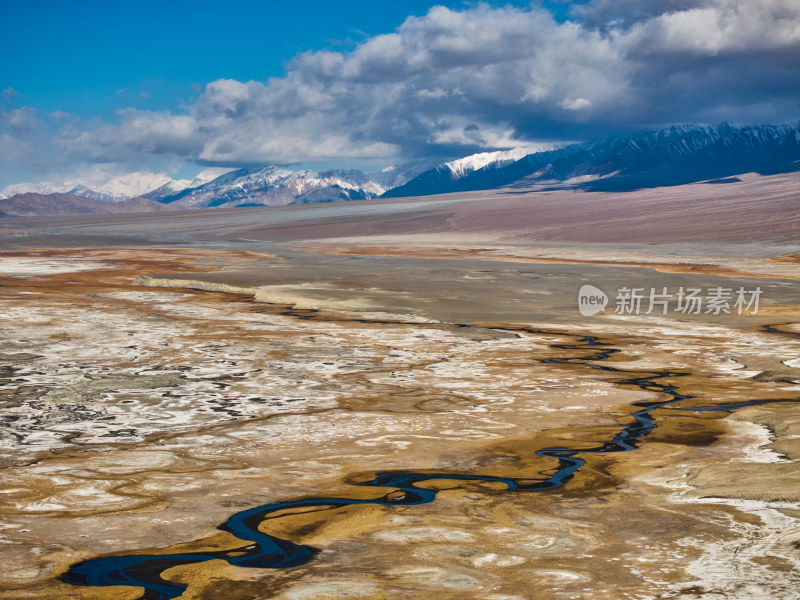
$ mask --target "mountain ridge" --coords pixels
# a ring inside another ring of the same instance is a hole
[[[727,123],[714,126],[680,125],[621,138],[608,138],[528,155],[510,164],[492,163],[459,177],[438,167],[424,173],[381,196],[386,198],[481,190],[507,186],[522,187],[538,185],[579,188],[589,190],[618,191],[675,185],[725,177],[752,171],[764,174],[772,174],[800,169],[800,122],[794,124],[735,127]]]
[[[694,125],[677,125],[654,131],[645,131],[625,137],[612,137],[529,153],[524,148],[475,154],[448,162],[423,159],[368,174],[356,169],[337,169],[324,171],[296,170],[274,165],[227,170],[208,169],[193,180],[175,180],[163,174],[139,172],[115,178],[103,186],[90,187],[70,184],[73,188],[65,193],[50,184],[27,185],[33,194],[72,196],[64,201],[64,210],[105,210],[102,206],[91,208],[73,198],[80,197],[116,204],[127,199],[107,192],[140,191],[157,186],[134,197],[177,209],[299,204],[418,196],[509,187],[517,189],[580,189],[588,191],[623,191],[729,178],[747,172],[770,174],[800,170],[800,122],[788,124],[735,126],[725,123],[714,126]],[[18,207],[8,203],[13,215],[30,201],[16,196]],[[44,214],[54,214],[52,203],[39,199]],[[25,183],[4,190],[26,189]],[[140,210],[152,210],[151,206],[139,203]]]

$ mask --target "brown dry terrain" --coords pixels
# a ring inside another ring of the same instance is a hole
[[[753,241],[796,242],[800,219],[800,177],[793,173],[771,177],[747,176],[742,182],[723,185],[694,184],[671,188],[660,188],[622,193],[593,193],[563,190],[525,192],[513,191],[442,195],[437,205],[428,205],[388,218],[381,214],[352,218],[312,220],[289,227],[282,225],[253,227],[247,235],[256,239],[305,239],[323,237],[357,237],[460,232],[465,234],[494,232],[507,241],[532,241],[610,243],[620,242],[650,244],[657,243],[729,241]]]
[[[0,598],[139,598],[141,587],[76,587],[58,581],[71,564],[100,555],[228,550],[235,554],[245,543],[215,528],[233,513],[266,503],[313,496],[374,497],[388,490],[354,486],[388,469],[530,478],[557,466],[535,452],[546,447],[590,448],[609,441],[630,421],[634,402],[664,400],[665,393],[625,382],[638,373],[677,372],[658,381],[675,385],[687,399],[654,412],[656,428],[632,452],[584,454],[587,464],[563,488],[537,493],[513,493],[496,483],[441,478],[420,485],[441,489],[433,503],[416,506],[352,506],[274,517],[259,529],[317,549],[314,560],[293,569],[247,569],[216,560],[171,568],[162,577],[188,585],[182,598],[281,599],[365,598],[486,599],[798,598],[800,586],[800,443],[800,293],[797,253],[797,175],[783,175],[724,185],[694,185],[618,195],[571,192],[501,193],[329,205],[189,213],[6,220],[0,236],[0,395],[0,518]],[[617,314],[613,294],[622,287],[762,289],[758,311]],[[595,284],[611,297],[606,311],[587,318],[577,311],[577,290]],[[619,351],[605,360],[542,361],[587,356],[587,349],[569,349],[578,335],[592,335]],[[735,410],[692,410],[750,400],[778,400]]]
[[[110,202],[69,194],[50,194],[22,193],[7,199],[0,199],[0,217],[16,217],[76,214],[115,214],[132,212],[161,211],[170,210],[170,206],[143,198],[132,198],[117,202]]]

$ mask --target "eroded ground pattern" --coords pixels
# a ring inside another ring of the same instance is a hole
[[[629,422],[634,402],[658,400],[658,392],[618,384],[619,376],[578,364],[541,362],[552,357],[575,357],[575,350],[553,348],[575,340],[558,332],[534,334],[492,322],[461,329],[446,324],[360,321],[352,316],[299,311],[254,302],[245,296],[131,286],[135,275],[178,264],[191,271],[204,261],[225,261],[224,256],[118,252],[17,257],[0,282],[1,382],[0,451],[2,570],[0,592],[6,598],[139,598],[141,588],[82,588],[57,580],[75,562],[110,553],[236,550],[241,541],[215,527],[243,508],[308,496],[374,497],[375,489],[353,487],[378,471],[416,469],[523,477],[553,466],[534,451],[553,445],[592,448]],[[666,322],[633,331],[612,321],[599,335],[620,352],[604,362],[620,369],[681,371],[682,411],[656,413],[661,425],[635,453],[591,456],[578,476],[561,490],[528,496],[510,495],[498,483],[439,479],[437,501],[423,506],[346,506],[317,513],[285,514],[260,526],[262,531],[319,549],[313,561],[290,570],[237,568],[219,560],[171,568],[162,577],[188,585],[185,598],[618,598],[794,598],[800,585],[798,443],[800,428],[796,404],[762,404],[731,413],[685,409],[747,399],[795,398],[799,395],[790,375],[767,376],[751,363],[773,355],[787,372],[800,361],[795,326],[782,325],[783,334]]]

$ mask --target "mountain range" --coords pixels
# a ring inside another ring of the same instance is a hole
[[[231,169],[210,168],[205,170],[191,180],[177,180],[161,173],[135,172],[112,178],[99,186],[79,181],[71,181],[59,184],[47,183],[26,183],[10,185],[4,189],[0,195],[0,199],[6,199],[18,194],[30,193],[46,195],[51,194],[66,194],[85,197],[108,202],[116,202],[146,195],[158,197],[176,193],[189,187],[196,187],[214,179]]]
[[[682,125],[622,138],[610,138],[527,155],[514,162],[495,161],[465,173],[457,172],[446,164],[428,171],[385,193],[383,197],[400,197],[498,188],[506,186],[521,187],[576,188],[599,191],[627,191],[635,189],[676,185],[721,178],[749,172],[768,174],[800,170],[800,124],[735,127],[725,123],[714,127]]]
[[[93,187],[77,182],[60,185],[44,184],[19,184],[7,187],[0,198],[0,216],[108,211],[102,203],[118,203],[140,197],[137,210],[203,208],[278,205],[417,196],[505,187],[542,189],[571,187],[589,190],[619,191],[722,179],[746,172],[773,173],[800,170],[800,124],[749,126],[738,127],[725,123],[715,126],[684,125],[622,137],[604,139],[533,152],[523,149],[475,154],[446,163],[426,158],[371,174],[345,169],[324,171],[294,170],[272,165],[231,170],[209,168],[193,180],[176,180],[162,174],[132,173]],[[90,205],[74,198],[92,199],[102,204]]]

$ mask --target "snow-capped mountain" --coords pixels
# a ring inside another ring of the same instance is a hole
[[[479,169],[491,164],[500,166],[514,162],[532,153],[532,150],[525,148],[516,148],[511,150],[505,151],[487,152],[475,154],[449,162],[444,163],[441,167],[449,169],[453,178],[459,179]]]
[[[60,184],[47,183],[10,185],[1,194],[10,199],[19,194],[30,193],[42,195],[63,194],[113,202],[139,197],[160,202],[174,208],[201,208],[296,204],[426,195],[504,187],[577,187],[588,190],[622,190],[680,184],[723,178],[747,172],[772,173],[800,170],[800,124],[735,127],[725,123],[714,127],[687,125],[534,152],[524,148],[507,151],[481,153],[444,163],[429,157],[367,175],[360,171],[343,169],[319,172],[270,166],[232,170],[211,167],[192,180],[176,180],[162,173],[138,172],[116,177],[98,186],[74,181]]]
[[[384,193],[383,197],[398,197],[416,195],[425,195],[455,191],[450,188],[457,186],[456,182],[483,168],[490,167],[498,168],[513,163],[535,151],[531,148],[516,148],[511,150],[479,153],[448,162],[442,163],[391,189]]]
[[[434,158],[428,157],[414,160],[400,165],[392,165],[385,168],[380,171],[371,173],[367,175],[368,179],[376,183],[387,191],[403,184],[422,173],[438,166],[443,163],[440,158]]]
[[[136,172],[113,178],[104,184],[95,186],[83,185],[77,185],[71,189],[67,190],[67,193],[99,200],[115,202],[135,197],[139,197],[157,188],[177,183],[170,177],[162,173]]]
[[[58,193],[64,193],[72,186],[67,186],[63,184],[57,184],[45,182],[43,183],[23,183],[10,185],[3,189],[0,194],[0,198],[7,199],[19,194],[31,193],[44,195]]]
[[[800,169],[800,124],[737,127],[724,123],[716,126],[683,125],[622,137],[571,145],[564,148],[530,154],[510,163],[492,162],[457,177],[444,165],[423,173],[401,186],[385,193],[384,197],[411,196],[496,188],[511,185],[520,187],[529,186],[579,187],[583,189],[611,191],[682,184],[725,177],[748,172],[775,173]]]
[[[268,166],[263,168],[234,170],[198,187],[188,188],[170,196],[163,197],[160,201],[184,208],[234,207],[238,206],[271,205],[365,199],[379,196],[386,189],[370,181],[361,171],[331,171],[318,173],[310,170],[295,171],[275,166]]]
[[[175,208],[188,208],[229,207],[247,205],[281,205],[295,203],[311,203],[374,198],[432,166],[432,161],[427,159],[404,165],[388,168],[377,174],[366,175],[361,171],[344,169],[319,172],[308,170],[295,170],[274,166],[241,169],[211,168],[205,170],[192,180],[178,180],[163,174],[139,172],[117,177],[99,185],[72,181],[61,183],[17,184],[4,189],[4,197],[10,197],[24,193],[49,194],[66,194],[111,202],[117,202],[135,197],[139,197],[171,205]]]
[[[681,125],[620,139],[605,140],[591,144],[568,159],[563,159],[553,164],[552,176],[568,182],[570,178],[588,176],[590,180],[577,183],[588,190],[620,190],[682,184],[725,177],[750,172],[770,174],[800,169],[800,124],[749,126],[738,127],[724,123],[716,126]]]
[[[368,174],[356,169],[342,169],[317,172],[312,170],[294,170],[272,165],[256,168],[244,168],[228,172],[202,185],[190,186],[174,194],[157,197],[159,201],[184,208],[234,207],[240,206],[301,204],[340,201],[360,200],[378,197],[393,187],[400,185],[436,163],[430,159],[424,159],[397,166],[390,167],[380,172]],[[145,195],[149,198],[157,198],[152,195]]]
[[[140,197],[149,192],[160,187],[173,185],[180,189],[184,187],[183,182],[177,181],[164,174],[145,172],[136,172],[116,177],[101,184],[94,184],[78,181],[70,181],[59,183],[14,184],[5,188],[2,193],[7,197],[25,193],[44,194],[62,193],[110,202],[117,202],[135,197]]]
[[[157,200],[165,196],[177,193],[189,187],[196,187],[213,179],[230,170],[222,168],[210,168],[203,171],[191,180],[174,179],[165,174],[142,171],[121,175],[108,180],[104,183],[91,183],[75,180],[58,183],[25,183],[10,185],[3,190],[2,197],[9,198],[18,194],[30,193],[43,195],[60,193],[110,202],[118,202],[132,198],[141,197]]]
[[[173,196],[187,189],[199,187],[235,169],[229,168],[221,168],[213,167],[204,170],[191,180],[187,179],[171,179],[159,187],[152,189],[147,192],[139,195],[144,198],[160,201],[164,198]]]

